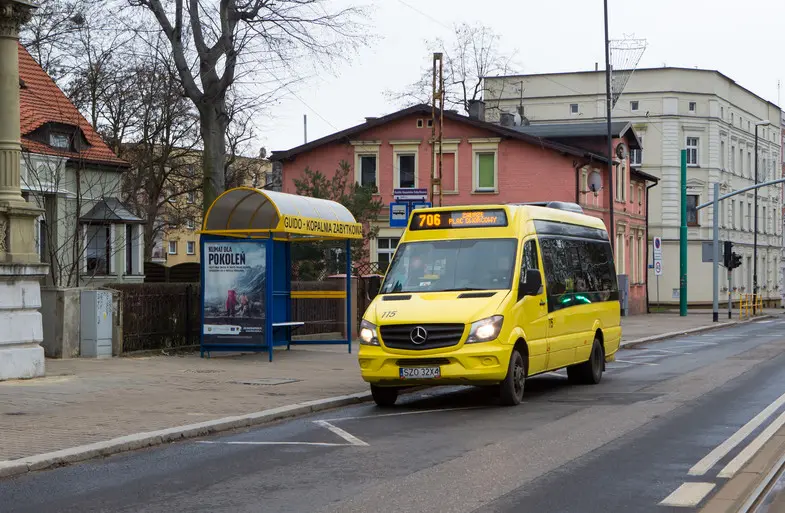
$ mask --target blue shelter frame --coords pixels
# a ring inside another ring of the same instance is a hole
[[[228,190],[219,196],[208,209],[200,232],[201,278],[201,315],[200,346],[202,358],[214,351],[245,351],[256,352],[267,351],[272,362],[274,346],[286,346],[288,350],[292,344],[346,344],[350,354],[352,341],[351,282],[352,269],[351,254],[351,240],[363,238],[362,227],[345,207],[337,202],[271,191],[241,187]],[[265,262],[264,271],[265,277],[264,327],[262,336],[255,335],[238,336],[238,341],[220,342],[205,339],[205,281],[209,271],[206,247],[218,242],[250,244],[264,248]],[[344,291],[291,291],[291,244],[320,240],[345,241],[346,277]],[[345,298],[346,316],[345,339],[333,340],[293,341],[292,334],[304,323],[292,320],[291,302],[292,298],[331,299]]]

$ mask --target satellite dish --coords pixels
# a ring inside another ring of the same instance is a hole
[[[588,176],[587,181],[589,190],[597,196],[599,192],[602,188],[602,178],[599,172],[593,170]]]
[[[618,158],[624,160],[627,156],[627,150],[626,145],[622,143],[623,144],[619,144],[616,148],[616,153]]]

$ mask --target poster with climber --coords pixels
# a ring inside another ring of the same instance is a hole
[[[203,344],[237,344],[264,345],[265,313],[266,269],[265,246],[256,242],[242,242],[223,241],[219,242],[205,242],[203,257],[204,261],[203,328]]]

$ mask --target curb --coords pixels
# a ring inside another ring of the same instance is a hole
[[[665,340],[682,336],[712,331],[734,327],[774,317],[772,314],[765,314],[754,318],[742,321],[734,321],[723,323],[718,323],[690,329],[662,334],[628,341],[621,341],[620,348],[634,347],[646,343],[657,341]]]
[[[243,415],[227,417],[209,421],[160,430],[129,435],[104,441],[13,460],[0,461],[0,478],[15,476],[35,471],[58,467],[99,457],[103,457],[190,438],[200,437],[220,432],[249,427],[344,406],[366,402],[371,399],[370,391],[353,394],[309,401]]]

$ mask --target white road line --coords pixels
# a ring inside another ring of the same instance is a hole
[[[470,407],[462,407],[438,409],[421,410],[400,412],[383,414],[360,416],[353,416],[337,418],[326,419],[326,422],[334,422],[351,420],[370,419],[386,417],[420,414],[453,411],[455,411],[485,408],[481,406],[472,406]]]
[[[617,359],[616,362],[637,365],[657,366],[659,364],[645,362],[641,362],[629,361]]]
[[[718,475],[721,478],[731,478],[744,466],[785,423],[785,411],[779,416],[732,460],[722,469]]]
[[[762,321],[757,321],[756,324],[766,324],[776,322],[772,320],[764,320]]]
[[[370,445],[361,440],[353,435],[342,429],[334,425],[327,421],[323,420],[312,421],[318,425],[324,427],[348,442],[352,445],[357,446],[368,446]]]
[[[699,476],[703,475],[755,430],[785,403],[785,393],[784,393],[752,419],[722,443],[714,449],[689,470],[688,474],[694,476]]]
[[[699,483],[685,482],[658,504],[665,506],[678,507],[696,507],[715,487],[715,483]]]
[[[713,342],[709,342],[693,340],[688,340],[690,341],[677,342],[673,342],[671,343],[682,345],[700,345],[713,346],[718,345],[717,343]]]
[[[689,355],[693,353],[679,351],[675,351],[663,349],[654,349],[642,348],[640,349],[636,349],[633,351],[651,351],[671,354],[678,355]]]
[[[196,443],[203,444],[232,445],[297,445],[312,446],[335,447],[345,447],[353,445],[351,444],[332,443],[310,442],[286,441],[196,441]]]

